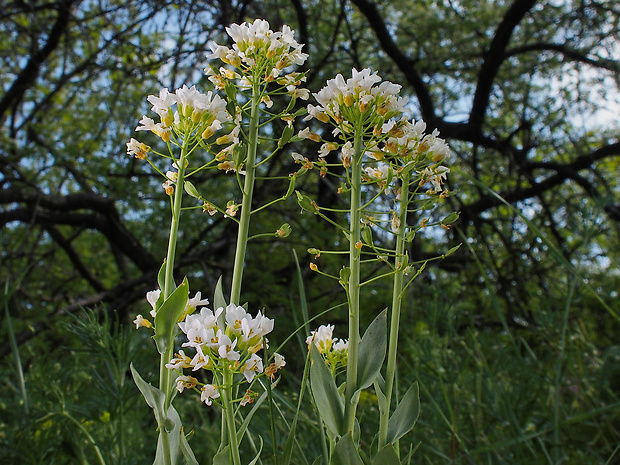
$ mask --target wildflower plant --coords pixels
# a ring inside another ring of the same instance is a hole
[[[311,378],[315,401],[329,397],[320,411],[335,450],[344,455],[359,448],[359,439],[355,439],[356,425],[356,408],[361,390],[373,385],[379,402],[380,424],[377,441],[379,453],[397,460],[397,451],[391,446],[414,426],[419,408],[417,385],[413,385],[391,416],[391,410],[401,305],[405,288],[422,270],[426,263],[410,263],[405,247],[421,228],[431,226],[426,218],[417,226],[408,226],[408,215],[431,209],[437,198],[449,196],[449,191],[444,186],[449,169],[441,163],[449,156],[449,147],[436,131],[425,135],[426,124],[421,121],[410,121],[404,115],[406,99],[399,96],[400,86],[383,80],[369,69],[352,70],[352,78],[346,80],[339,74],[314,96],[318,105],[309,104],[306,122],[314,119],[333,127],[330,139],[326,140],[308,127],[301,130],[297,136],[322,143],[318,151],[327,168],[343,166],[331,175],[341,178],[340,193],[349,193],[348,224],[341,225],[323,213],[324,209],[303,193],[296,192],[301,208],[322,217],[340,230],[348,240],[348,266],[343,266],[337,277],[323,272],[316,263],[311,263],[311,269],[338,280],[347,294],[349,331],[346,379],[343,400],[333,380],[325,376],[322,365],[315,356]],[[360,337],[360,288],[383,277],[393,277],[393,295],[390,316],[389,343],[386,338],[387,330],[386,312],[381,312],[362,337]],[[363,283],[360,279],[362,265],[373,262],[385,262],[390,270]],[[373,230],[385,235],[390,234],[396,236],[394,248],[377,247],[373,240]],[[455,212],[438,223],[446,229],[459,217]],[[309,249],[317,258],[322,254],[343,252]],[[329,163],[330,153],[339,154],[339,161]],[[384,378],[380,373],[387,352],[387,365]],[[386,209],[386,199],[394,198],[392,208]],[[328,404],[341,407],[329,409]]]
[[[175,393],[190,389],[199,391],[201,401],[208,405],[220,404],[223,413],[220,455],[236,465],[240,464],[237,429],[233,404],[236,400],[245,405],[254,397],[248,392],[240,399],[235,398],[241,378],[250,384],[257,375],[266,371],[271,379],[286,362],[278,353],[272,356],[273,362],[265,368],[259,352],[266,347],[265,335],[273,329],[273,321],[259,313],[253,318],[239,305],[244,262],[252,214],[286,198],[293,193],[296,174],[290,177],[287,194],[252,210],[253,192],[257,169],[280,150],[294,136],[293,123],[297,115],[291,112],[298,98],[307,99],[310,92],[300,87],[306,76],[291,69],[307,59],[288,26],[277,32],[270,30],[268,22],[260,19],[252,23],[233,24],[226,31],[234,42],[232,48],[210,42],[209,66],[205,71],[215,88],[205,93],[186,85],[172,93],[167,88],[147,98],[158,121],[144,115],[135,131],[148,131],[159,137],[167,147],[167,153],[158,152],[145,143],[132,138],[127,144],[127,153],[147,162],[164,177],[162,187],[171,200],[171,225],[167,255],[158,277],[159,289],[149,292],[147,299],[152,307],[151,320],[138,314],[135,325],[152,329],[160,358],[159,388],[152,387],[132,368],[134,378],[147,402],[154,410],[159,425],[159,439],[155,463],[174,464],[182,453],[188,463],[197,463],[183,432],[179,416],[171,404]],[[229,300],[224,298],[221,282],[217,286],[214,299],[215,311],[209,310],[200,292],[190,299],[187,277],[177,287],[173,274],[180,219],[182,210],[200,208],[212,215],[219,213],[238,224],[237,244]],[[242,201],[239,205],[234,199],[221,206],[200,194],[189,178],[206,169],[221,170],[236,177]],[[278,118],[286,123],[281,137],[275,140],[262,134],[261,128]],[[188,340],[181,345],[194,351],[191,358],[181,350],[174,356],[174,341],[180,329]],[[204,369],[211,374],[210,383],[203,383],[182,371],[191,368],[192,372]],[[289,104],[279,112],[270,111],[275,96],[288,98]],[[153,155],[169,160],[172,168],[164,174],[152,159]],[[275,147],[271,154],[261,157],[257,148],[260,142]],[[290,226],[284,224],[278,231],[260,234],[284,237],[290,233]],[[183,193],[203,203],[198,206],[183,206]],[[209,157],[204,161],[205,151]]]
[[[314,96],[316,103],[295,111],[297,99],[308,100],[310,91],[302,87],[306,75],[294,70],[308,59],[288,26],[272,32],[267,21],[258,19],[252,23],[234,24],[225,29],[233,43],[231,47],[210,42],[206,74],[214,89],[204,93],[186,85],[171,93],[167,88],[147,98],[159,120],[144,116],[136,130],[150,132],[162,140],[168,152],[160,152],[133,138],[127,144],[127,153],[147,162],[163,176],[162,187],[171,204],[171,225],[167,254],[158,276],[159,288],[146,294],[152,309],[149,316],[136,316],[135,327],[151,329],[160,357],[159,389],[148,383],[131,367],[135,382],[155,414],[160,432],[155,464],[174,464],[183,456],[186,463],[197,463],[172,402],[175,395],[192,390],[206,406],[220,406],[222,414],[220,446],[213,462],[241,465],[239,446],[257,406],[270,396],[280,370],[287,363],[281,354],[268,352],[267,335],[274,329],[274,321],[258,311],[254,317],[240,301],[245,257],[252,215],[296,193],[299,206],[336,226],[347,238],[347,251],[310,250],[315,254],[346,254],[349,260],[336,276],[324,272],[313,262],[310,268],[335,279],[344,287],[348,305],[348,339],[334,338],[332,325],[323,325],[306,337],[309,364],[305,369],[299,400],[301,404],[307,379],[330,444],[330,459],[362,464],[356,412],[361,392],[373,384],[379,404],[380,423],[373,463],[400,463],[396,442],[414,426],[419,408],[417,385],[413,385],[394,410],[391,406],[398,341],[399,316],[404,290],[422,270],[426,263],[410,263],[405,247],[420,229],[431,225],[426,218],[416,225],[408,225],[409,215],[430,210],[437,199],[450,194],[444,186],[449,169],[443,164],[450,151],[436,131],[425,135],[426,124],[404,117],[407,100],[399,95],[400,86],[383,80],[368,69],[352,71],[352,77],[346,80],[339,74]],[[198,291],[191,299],[187,277],[177,286],[173,272],[181,212],[201,208],[210,215],[220,214],[239,225],[229,299],[225,297],[221,280],[214,291],[213,305]],[[287,194],[252,209],[255,178],[262,164],[278,154],[290,142],[305,139],[321,143],[316,159],[293,152],[293,158],[302,168],[289,176]],[[343,224],[325,215],[326,209],[295,188],[296,178],[316,166],[321,176],[338,176],[341,194],[348,194],[349,209],[342,211]],[[361,337],[360,328],[360,288],[385,277],[393,279],[393,294],[388,325],[388,311],[381,311]],[[201,194],[191,181],[193,175],[207,169],[223,171],[236,179],[242,203],[232,198],[223,206]],[[305,114],[304,122],[315,120],[332,128],[329,140],[309,126],[295,134],[294,119]],[[385,263],[388,271],[361,282],[361,266],[375,262]],[[291,463],[297,415],[291,425],[282,463]],[[395,236],[394,247],[377,246],[372,234]],[[276,231],[252,235],[286,237],[292,230],[286,223]],[[278,120],[284,128],[278,138],[266,126]],[[253,391],[260,376],[269,378],[262,394]],[[171,168],[164,173],[152,156],[167,160]],[[446,228],[459,216],[453,213],[437,224]],[[255,406],[243,417],[238,407],[255,402]],[[289,101],[279,110],[272,109],[276,101]],[[193,199],[194,206],[184,205],[184,193]],[[175,352],[175,340],[181,331],[181,345]],[[342,376],[345,380],[340,389],[335,381]],[[382,375],[385,357],[388,363]]]

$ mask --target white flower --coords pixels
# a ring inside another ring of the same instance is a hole
[[[337,341],[335,340],[333,345],[332,347],[333,351],[344,351],[348,350],[348,340],[338,339]]]
[[[151,147],[145,144],[140,142],[133,138],[132,137],[128,143],[126,143],[127,149],[127,154],[132,155],[140,159],[145,159],[148,157],[147,154],[151,149]]]
[[[160,296],[161,292],[162,291],[158,289],[151,291],[147,292],[146,297],[147,301],[148,301],[152,308],[150,315],[155,318],[156,312],[156,304]]]
[[[449,168],[443,166],[439,166],[434,168],[426,168],[422,171],[417,171],[421,175],[420,186],[429,182],[433,185],[433,191],[438,192],[442,190],[441,185],[445,180],[450,170]]]
[[[209,361],[209,356],[204,354],[201,345],[195,346],[196,354],[189,364],[193,367],[191,371],[196,371],[203,367],[208,365]]]
[[[286,364],[285,358],[281,355],[278,353],[274,353],[274,362],[273,362],[277,370],[285,366]]]
[[[147,100],[153,105],[152,110],[160,116],[162,122],[169,122],[171,107],[178,101],[175,95],[170,93],[167,88],[163,88],[160,92],[158,97],[154,95],[148,95]]]
[[[186,305],[186,310],[185,308],[186,313],[191,313],[197,309],[199,307],[205,306],[209,304],[209,300],[207,299],[201,299],[201,293],[199,290],[192,299],[189,299]]]
[[[133,322],[136,326],[136,329],[140,329],[138,328],[143,327],[151,328],[152,326],[151,322],[143,318],[142,315],[138,314],[136,318]]]
[[[219,346],[217,350],[219,355],[222,359],[226,359],[230,361],[238,361],[240,358],[240,353],[234,350],[237,343],[237,338],[233,341],[226,335],[218,331],[218,342]]]
[[[177,370],[184,368],[190,368],[192,359],[191,359],[185,354],[183,350],[179,350],[175,357],[167,364],[165,364],[165,368]]]
[[[263,371],[263,363],[261,358],[257,354],[252,354],[250,358],[245,362],[243,369],[243,373],[248,383],[251,383],[255,375]]]
[[[243,307],[230,303],[226,308],[225,318],[227,326],[237,332],[241,331],[242,325],[242,321],[247,319],[251,319],[251,315],[248,314]]]
[[[180,394],[181,393],[182,393],[184,389],[190,389],[196,386],[197,384],[197,379],[193,377],[181,375],[181,376],[177,377],[176,382],[176,387]]]
[[[377,181],[387,180],[389,171],[389,165],[385,164],[381,164],[376,167],[368,167],[364,168],[364,170],[370,179]]]
[[[216,386],[212,384],[206,384],[201,389],[201,401],[205,403],[208,406],[212,405],[212,399],[220,398],[220,394]]]
[[[311,335],[306,338],[306,343],[309,347],[313,343],[321,353],[326,353],[331,349],[332,345],[332,339],[334,327],[333,325],[322,325],[315,331],[311,331]]]

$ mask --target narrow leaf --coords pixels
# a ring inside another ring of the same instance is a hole
[[[398,440],[407,433],[412,430],[419,416],[420,411],[419,388],[417,380],[410,388],[405,395],[390,418],[388,423],[387,442],[392,443]]]
[[[214,293],[214,297],[213,302],[214,310],[221,308],[226,308],[227,304],[224,295],[222,287],[222,277],[220,276],[216,285]],[[218,325],[223,328],[225,327],[224,321],[225,315],[223,311],[219,318]]]
[[[166,260],[164,259],[163,263],[158,273],[157,281],[160,289],[164,289],[165,283],[165,282]]]
[[[379,314],[367,329],[361,340],[359,348],[358,369],[357,383],[355,394],[373,384],[377,377],[383,364],[385,357],[387,342],[387,309]]]
[[[312,343],[311,348],[311,361],[310,374],[311,388],[314,399],[321,418],[329,430],[335,435],[341,435],[344,423],[344,403],[330,371],[326,365],[316,346]]]
[[[263,445],[263,440],[261,436],[258,436],[260,442],[260,446],[258,451],[255,457],[254,458],[248,465],[255,465],[260,458],[260,455],[262,451]]]
[[[214,456],[212,464],[215,465],[231,465],[232,463],[230,457],[230,448],[227,444],[227,446]]]

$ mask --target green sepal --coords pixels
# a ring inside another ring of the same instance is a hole
[[[373,384],[379,374],[385,358],[387,343],[387,309],[384,309],[368,327],[360,342],[358,358],[358,367],[356,389],[353,398],[362,390]]]
[[[201,199],[201,197],[195,186],[189,181],[185,180],[184,183],[184,189],[186,193],[192,197],[197,199]]]
[[[159,353],[161,354],[165,353],[167,349],[173,342],[177,323],[185,311],[189,293],[189,286],[187,278],[184,278],[183,282],[174,290],[157,311],[155,318],[155,333],[154,337]]]
[[[365,465],[359,455],[352,438],[351,432],[349,432],[339,440],[334,449],[330,459],[330,465]]]
[[[388,429],[386,439],[388,443],[393,443],[412,430],[419,416],[420,410],[419,387],[417,380],[409,389],[398,405],[388,422]]]
[[[400,460],[392,444],[388,444],[375,455],[371,465],[401,465]]]
[[[310,358],[311,363],[310,372],[311,389],[315,402],[316,406],[323,421],[330,432],[335,436],[340,436],[344,428],[344,403],[342,397],[339,393],[333,377],[323,358],[314,344],[311,344],[310,351],[311,351]]]

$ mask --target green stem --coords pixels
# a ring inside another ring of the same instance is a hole
[[[233,400],[233,375],[228,366],[226,366],[223,373],[224,383],[221,391],[224,414],[226,421],[228,433],[230,451],[233,459],[233,465],[241,465],[239,450],[239,444],[234,416]]]
[[[356,246],[361,239],[360,229],[361,201],[361,182],[362,160],[364,148],[361,131],[356,131],[354,146],[354,154],[352,162],[351,179],[350,210],[349,265],[351,272],[348,285],[349,303],[349,341],[348,358],[346,374],[345,411],[345,433],[354,431],[357,402],[353,396],[357,388],[358,354],[360,340],[359,327],[360,266],[360,251]]]
[[[387,364],[385,380],[385,395],[386,401],[385,410],[380,413],[380,421],[378,441],[378,450],[381,450],[386,444],[387,440],[388,422],[390,414],[391,401],[395,377],[397,348],[398,348],[398,341],[399,325],[402,301],[402,295],[404,276],[404,270],[407,264],[405,261],[407,257],[404,253],[406,228],[407,224],[407,213],[409,193],[410,172],[408,170],[403,176],[401,188],[399,218],[400,223],[397,234],[396,243],[395,271],[393,283],[393,292],[389,339]]]
[[[188,149],[186,138],[182,147],[180,159],[177,161],[178,169],[178,175],[174,193],[173,208],[165,270],[164,287],[162,290],[164,299],[167,299],[174,290],[176,286],[174,279],[174,266],[177,238],[181,213],[181,209],[186,158]],[[160,388],[165,394],[165,406],[166,410],[170,405],[172,388],[171,371],[164,366],[173,358],[174,348],[173,344],[169,344],[169,346],[165,353],[161,354],[160,363]]]
[[[231,288],[230,303],[240,304],[241,287],[250,220],[255,177],[258,137],[260,90],[258,81],[255,81],[253,85],[251,114],[248,135],[248,148],[245,166],[246,175],[244,183],[243,196],[236,248]]]
[[[180,220],[186,159],[188,152],[188,143],[187,138],[184,138],[180,159],[177,161],[178,175],[174,193],[173,208],[170,231],[168,248],[165,267],[164,287],[162,290],[164,300],[167,299],[174,290],[176,286],[174,279],[174,266],[177,238]],[[159,388],[163,391],[165,396],[164,411],[167,411],[171,404],[172,396],[172,372],[164,366],[172,359],[174,352],[174,346],[171,340],[166,351],[160,355],[160,361]],[[167,465],[172,463],[169,439],[168,435],[163,429],[163,425],[160,425],[164,462]]]

